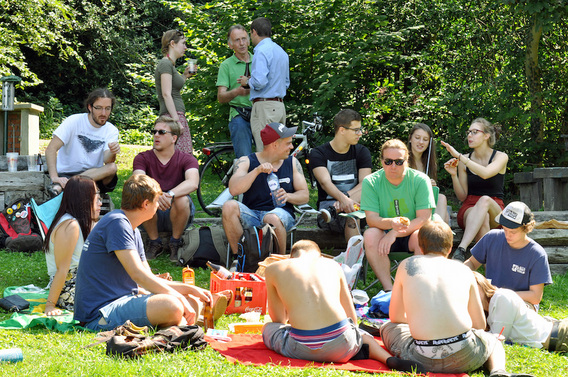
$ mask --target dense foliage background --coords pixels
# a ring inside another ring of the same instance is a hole
[[[46,110],[41,120],[43,136],[47,138],[64,117],[79,110],[87,92],[98,86],[109,86],[121,101],[111,119],[122,131],[122,141],[128,143],[147,143],[150,139],[146,132],[157,114],[153,74],[155,62],[160,56],[160,37],[165,30],[176,27],[185,32],[190,48],[187,54],[199,59],[199,73],[186,84],[184,94],[190,125],[197,149],[210,141],[228,140],[227,120],[228,106],[217,103],[215,82],[219,63],[231,54],[226,42],[226,29],[237,22],[249,27],[251,19],[264,15],[273,21],[273,39],[289,53],[292,82],[286,100],[290,123],[297,124],[316,111],[325,117],[331,135],[331,118],[340,108],[351,107],[364,114],[367,132],[363,141],[375,154],[382,142],[391,137],[405,138],[413,122],[425,122],[433,128],[438,140],[445,140],[466,152],[465,131],[474,118],[481,116],[502,125],[503,134],[496,148],[510,154],[510,172],[529,170],[536,166],[566,166],[568,162],[563,135],[568,133],[567,1],[500,0],[471,2],[464,0],[310,0],[266,1],[244,0],[215,1],[89,0],[0,0],[0,75],[16,74],[24,79],[17,91],[18,100],[41,104]],[[441,185],[451,186],[447,174],[441,171]],[[508,174],[508,188],[513,195],[512,174]],[[443,161],[449,156],[439,148],[439,158]]]

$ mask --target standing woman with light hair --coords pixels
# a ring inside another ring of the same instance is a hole
[[[416,123],[410,131],[407,146],[409,150],[409,156],[408,163],[410,168],[420,171],[429,176],[433,187],[437,187],[437,168],[436,145],[434,139],[433,133],[429,126],[423,123]],[[434,191],[434,196],[436,200],[436,206],[435,213],[445,222],[449,224],[449,214],[447,208],[447,197],[438,191],[438,196]]]
[[[508,155],[493,149],[497,135],[496,127],[483,118],[477,118],[471,124],[466,134],[468,145],[473,151],[467,154],[462,154],[449,144],[442,141],[441,144],[446,148],[453,158],[445,163],[444,167],[452,177],[453,186],[457,197],[462,203],[457,218],[458,224],[464,231],[461,241],[452,258],[465,262],[467,246],[474,240],[478,240],[491,229],[500,226],[494,219],[504,209],[504,178],[508,161]]]
[[[175,147],[185,153],[193,153],[191,135],[185,115],[185,106],[180,92],[184,85],[187,79],[195,74],[195,72],[190,72],[190,64],[186,67],[182,76],[177,70],[175,66],[177,59],[183,57],[187,49],[185,36],[181,31],[175,30],[167,30],[162,37],[162,52],[164,57],[158,62],[155,73],[155,82],[159,105],[159,115],[168,115],[180,124],[180,128],[182,133]]]

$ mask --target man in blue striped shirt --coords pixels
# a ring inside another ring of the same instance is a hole
[[[269,123],[277,122],[285,125],[286,113],[283,101],[290,83],[289,70],[289,58],[287,53],[271,39],[272,27],[270,20],[261,16],[252,22],[250,34],[254,49],[254,57],[251,67],[251,77],[242,76],[237,80],[243,87],[250,86],[250,98],[252,102],[251,127],[256,146],[257,152],[262,151],[263,145],[259,132]]]

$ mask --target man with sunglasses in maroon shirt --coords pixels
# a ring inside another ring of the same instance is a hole
[[[199,182],[198,162],[193,155],[179,151],[174,147],[181,133],[179,123],[168,116],[163,115],[156,120],[154,128],[151,132],[154,140],[153,149],[139,153],[133,160],[133,174],[145,174],[156,180],[160,185],[162,192],[158,199],[159,207],[154,217],[142,224],[149,237],[149,243],[145,251],[147,260],[154,259],[163,252],[162,242],[158,232],[171,232],[169,243],[170,261],[174,263],[178,260],[177,256],[182,234],[191,223],[195,211],[195,207],[189,194],[197,189]]]
[[[418,242],[418,230],[432,217],[432,209],[436,206],[429,177],[423,173],[408,167],[408,159],[409,153],[406,144],[397,139],[390,139],[381,146],[381,161],[383,168],[365,178],[362,185],[361,209],[365,211],[367,223],[369,227],[364,234],[364,242],[367,259],[386,292],[392,291],[389,252],[405,252],[417,254],[422,254]]]

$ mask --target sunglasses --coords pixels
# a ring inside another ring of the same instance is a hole
[[[164,135],[168,133],[172,133],[173,132],[162,129],[158,130],[154,129],[149,131],[152,135],[155,135],[157,133],[160,135]]]
[[[397,160],[389,159],[384,159],[383,162],[385,165],[389,166],[393,164],[393,162],[398,166],[402,166],[406,160],[404,159],[395,159]]]

